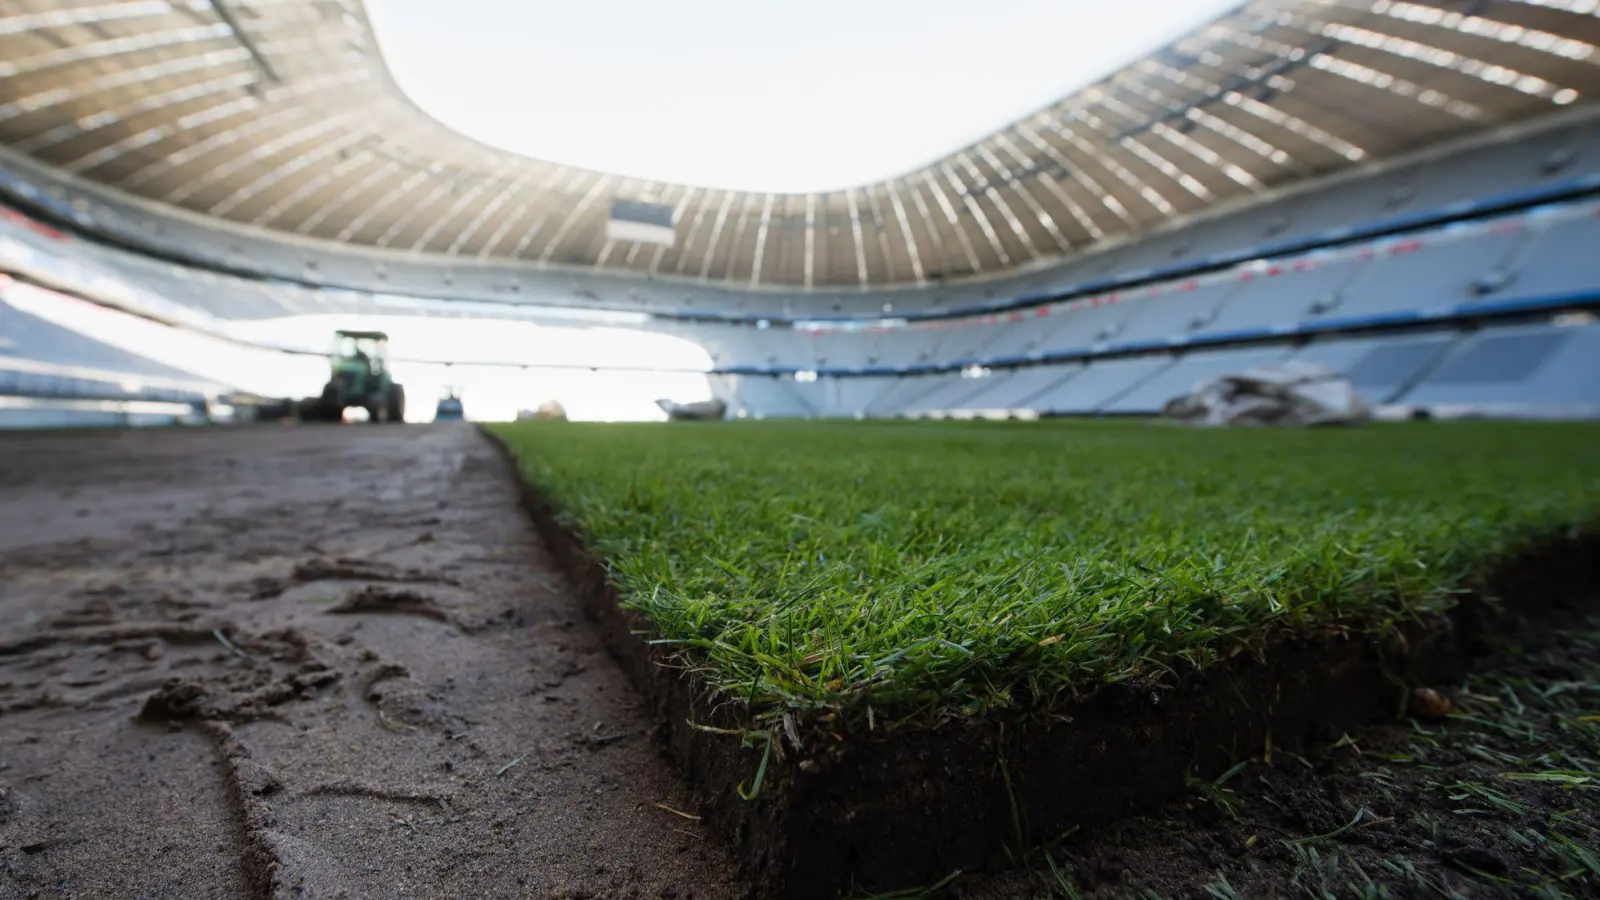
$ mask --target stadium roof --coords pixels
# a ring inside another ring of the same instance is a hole
[[[288,233],[422,254],[442,254],[713,280],[738,285],[832,288],[907,283],[996,273],[1154,227],[1222,203],[1578,105],[1600,97],[1600,0],[1257,0],[1062,100],[926,167],[886,181],[826,193],[768,194],[649,182],[517,156],[476,143],[423,114],[394,86],[360,0],[15,0],[0,7],[0,142],[75,175],[189,210]]]

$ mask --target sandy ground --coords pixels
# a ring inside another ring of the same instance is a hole
[[[692,815],[684,790],[652,741],[639,699],[600,645],[522,514],[503,463],[471,427],[386,428],[350,427],[0,435],[0,897],[738,897],[726,850]]]

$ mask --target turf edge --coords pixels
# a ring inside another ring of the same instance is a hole
[[[1484,648],[1483,636],[1509,620],[1585,599],[1600,579],[1600,535],[1593,530],[1574,531],[1527,548],[1445,615],[1403,627],[1383,640],[1343,629],[1270,638],[1258,655],[1242,655],[1170,687],[1112,685],[1082,699],[973,720],[958,719],[892,730],[825,718],[755,740],[740,737],[748,723],[734,707],[710,704],[706,684],[671,661],[671,653],[650,644],[651,624],[643,614],[624,609],[602,562],[522,477],[510,447],[487,429],[479,429],[504,458],[531,521],[578,595],[584,609],[659,721],[656,735],[697,795],[697,811],[727,838],[743,873],[762,898],[833,898],[855,890],[888,890],[938,883],[957,871],[975,871],[1068,831],[1102,826],[1184,795],[1190,777],[1210,778],[1270,744],[1289,751],[1401,713],[1411,685],[1455,682]]]

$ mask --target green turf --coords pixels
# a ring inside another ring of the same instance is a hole
[[[622,592],[715,688],[749,703],[754,714],[839,705],[909,714],[931,711],[965,714],[1110,682],[1192,671],[1248,647],[1273,628],[1344,623],[1367,629],[1440,610],[1526,541],[1600,523],[1600,426],[1480,423],[1375,426],[1356,430],[1194,430],[1139,423],[771,423],[635,425],[525,424],[498,426],[526,476],[604,559]]]

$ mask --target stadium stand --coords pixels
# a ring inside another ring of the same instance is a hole
[[[0,16],[41,54],[12,64],[55,79],[6,81],[0,104],[0,271],[182,327],[225,331],[229,322],[317,312],[541,317],[558,310],[629,317],[627,324],[690,338],[712,353],[715,389],[743,416],[888,416],[1019,410],[1049,414],[1150,414],[1201,379],[1249,365],[1295,358],[1344,370],[1373,402],[1444,409],[1573,415],[1600,406],[1590,313],[1600,298],[1600,116],[1594,103],[1592,16],[1568,4],[1492,3],[1476,17],[1417,17],[1418,4],[1320,5],[1315,27],[1268,2],[1243,6],[1108,80],[1128,93],[1103,126],[1070,132],[1056,112],[1099,108],[1107,92],[1092,85],[908,178],[822,195],[736,199],[723,252],[695,232],[711,192],[683,192],[673,247],[603,240],[605,208],[647,198],[522,191],[469,202],[455,186],[499,184],[460,153],[459,136],[413,119],[376,78],[339,95],[450,165],[417,163],[404,181],[384,181],[407,164],[374,158],[370,175],[342,177],[370,161],[354,156],[325,169],[259,111],[235,127],[226,94],[202,99],[224,125],[178,141],[159,114],[136,155],[102,126],[141,101],[97,89],[104,72],[137,72],[138,55],[49,56],[83,38],[45,16]],[[149,375],[151,363],[17,326],[28,359]],[[169,14],[154,7],[140,27],[173,37],[163,54],[210,52],[179,39],[199,11]],[[252,26],[301,28],[302,0],[284,0]],[[1531,75],[1513,84],[1486,69],[1489,43]],[[1412,56],[1384,28],[1451,56]],[[262,108],[294,112],[292,83]],[[349,74],[346,60],[284,70]],[[1395,75],[1422,64],[1438,70],[1415,82]],[[110,105],[101,117],[81,117],[87,98]],[[576,169],[571,186],[603,183]],[[359,16],[338,26],[366,32]]]
[[[1198,331],[1211,325],[1220,307],[1225,307],[1232,296],[1245,286],[1236,279],[1209,279],[1205,281],[1188,280],[1174,285],[1162,285],[1136,304],[1130,304],[1125,319],[1114,335],[1119,342],[1135,343],[1164,340]]]
[[[1448,410],[1457,406],[1487,414],[1543,416],[1593,415],[1600,402],[1600,328],[1590,318],[1569,325],[1543,324],[1481,330],[1461,337],[1446,359],[1404,395],[1406,404],[1427,409]]]
[[[1140,413],[1158,410],[1174,397],[1187,393],[1194,385],[1231,372],[1238,372],[1283,361],[1288,355],[1289,349],[1282,347],[1190,353],[1181,356],[1127,391],[1117,395],[1094,410],[1101,413]]]
[[[756,418],[811,417],[819,415],[821,411],[801,396],[800,385],[791,379],[757,375],[716,376],[713,380],[719,396],[732,397],[731,409],[733,416]]]
[[[96,368],[109,372],[171,380],[193,379],[190,374],[88,338],[70,329],[61,327],[15,308],[3,299],[13,290],[26,289],[0,280],[0,333],[5,339],[0,360],[15,358],[11,354],[25,353],[27,358],[67,367]]]
[[[1361,260],[1329,251],[1310,253],[1287,264],[1272,264],[1248,267],[1235,279],[1223,279],[1224,286],[1215,308],[1201,313],[1206,322],[1199,330],[1212,334],[1226,334],[1264,328],[1273,329],[1295,325],[1316,306],[1334,307],[1346,286],[1359,270]],[[1231,290],[1224,287],[1230,280],[1233,285]]]
[[[1048,394],[1036,399],[1034,403],[1042,412],[1079,415],[1092,414],[1106,411],[1120,398],[1173,365],[1175,360],[1170,356],[1162,355],[1090,362],[1086,367]]]
[[[1535,298],[1600,289],[1600,277],[1591,249],[1600,245],[1600,215],[1567,215],[1565,209],[1534,210],[1529,216],[1530,228],[1534,233],[1525,250],[1516,261],[1511,280],[1502,293]]]
[[[1586,409],[1581,385],[1561,393],[1548,384],[1513,378],[1478,380],[1438,374],[1412,392],[1412,384],[1455,341],[1453,317],[1505,310],[1592,304],[1600,276],[1586,248],[1600,241],[1600,203],[1580,197],[1484,218],[1461,213],[1456,220],[1369,240],[1323,241],[1323,247],[1008,313],[937,319],[864,320],[868,330],[850,330],[850,319],[823,319],[803,330],[776,319],[766,327],[692,322],[671,329],[713,346],[719,367],[822,372],[814,383],[767,376],[739,377],[727,387],[743,414],[767,416],[860,416],[1017,409],[1053,414],[1150,413],[1197,381],[1238,366],[1285,357],[1287,349],[1095,360],[1097,354],[1301,334],[1438,318],[1444,331],[1432,335],[1315,341],[1294,357],[1343,368],[1376,402],[1507,408],[1520,386],[1543,391],[1526,399],[1543,409]],[[333,310],[374,312],[379,307],[369,294],[254,279],[179,264],[14,223],[4,233],[38,254],[65,256],[85,269],[176,306],[227,321]],[[987,377],[905,376],[890,373],[967,366],[997,366],[1058,358],[1064,353],[1089,363],[991,371]],[[1471,339],[1490,348],[1466,355],[1462,366],[1499,358],[1501,345],[1480,336]],[[1464,157],[1478,181],[1494,170],[1479,155]],[[1551,370],[1581,376],[1582,358]],[[1530,159],[1537,155],[1526,148],[1500,148],[1507,155]],[[1562,347],[1566,339],[1553,337],[1532,347]],[[1156,255],[1135,246],[1135,261]],[[842,372],[885,373],[850,379]],[[86,356],[117,359],[97,349]]]
[[[957,376],[945,375],[934,376],[903,376],[896,379],[874,400],[868,404],[865,411],[868,415],[876,417],[888,417],[901,415],[911,410],[913,402],[939,389],[949,381],[956,380]]]
[[[1065,366],[1041,366],[1022,369],[986,380],[987,384],[977,393],[966,399],[966,405],[975,410],[1008,410],[1035,409],[1043,403],[1040,398],[1058,395],[1064,384],[1085,367],[1081,364],[1070,364]]]
[[[1312,309],[1311,320],[1321,316],[1344,320],[1436,310],[1448,311],[1472,298],[1478,285],[1490,285],[1495,272],[1506,271],[1524,235],[1519,223],[1512,222],[1503,227],[1459,235],[1452,228],[1420,238],[1404,237],[1360,250],[1361,269],[1336,295],[1338,301],[1325,310]]]
[[[977,408],[965,402],[987,387],[981,380],[960,375],[942,375],[927,380],[932,382],[926,386],[927,390],[919,392],[916,396],[905,402],[901,408],[904,413],[912,415],[922,415],[972,409]]]
[[[1234,366],[1286,355],[1285,349],[1094,360],[1097,354],[1354,328],[1433,317],[1447,328],[1456,314],[1589,302],[1600,278],[1587,247],[1600,242],[1600,205],[1577,192],[1567,200],[1485,217],[1461,208],[1453,221],[1372,239],[1349,239],[1336,230],[1300,253],[1246,260],[1235,265],[1022,310],[961,318],[864,320],[869,330],[852,330],[848,318],[825,318],[802,330],[776,318],[767,328],[693,321],[672,329],[713,347],[719,367],[821,372],[819,380],[803,384],[765,376],[740,377],[729,389],[746,415],[846,416],[1021,408],[1061,414],[1149,413],[1196,381]],[[242,277],[150,258],[88,240],[64,240],[46,229],[12,229],[6,233],[38,252],[59,254],[168,302],[222,319],[262,318],[315,311],[375,311],[373,295]],[[1502,409],[1520,381],[1445,380],[1456,388],[1408,390],[1436,352],[1456,339],[1450,331],[1424,336],[1317,341],[1295,357],[1343,366],[1378,401],[1473,405],[1473,396]],[[1434,168],[1429,201],[1454,198],[1445,185],[1482,183],[1489,191],[1534,181],[1508,162],[1532,168],[1575,132],[1567,130],[1461,154]],[[1272,231],[1277,203],[1197,225],[1180,243],[1167,234],[1102,255],[1120,260],[1112,274],[1126,284],[1141,275],[1124,268],[1172,255],[1174,245],[1217,249],[1245,234]],[[1336,184],[1294,199],[1300,213],[1321,224],[1348,222],[1347,210],[1380,206],[1411,169],[1350,185]],[[899,376],[910,370],[1002,365],[1059,358],[1064,353],[1090,363],[992,372],[987,377]],[[1028,281],[1072,284],[1068,274],[1102,262],[1093,258],[985,288],[986,296]],[[897,310],[928,308],[938,303],[902,290],[891,305]],[[1583,405],[1571,393],[1540,405],[1571,410]],[[840,377],[844,372],[884,372],[882,376]],[[777,305],[793,308],[799,300],[790,296]],[[1343,227],[1352,234],[1382,229]]]
[[[39,289],[13,282],[0,274],[0,427],[19,427],[167,423],[205,409],[219,389],[190,374],[94,340],[14,307],[6,298],[19,292]]]
[[[1345,374],[1368,401],[1381,404],[1393,403],[1448,352],[1455,340],[1455,334],[1447,331],[1428,334],[1410,334],[1361,339],[1317,341],[1300,350],[1293,358],[1297,361],[1320,365]]]

